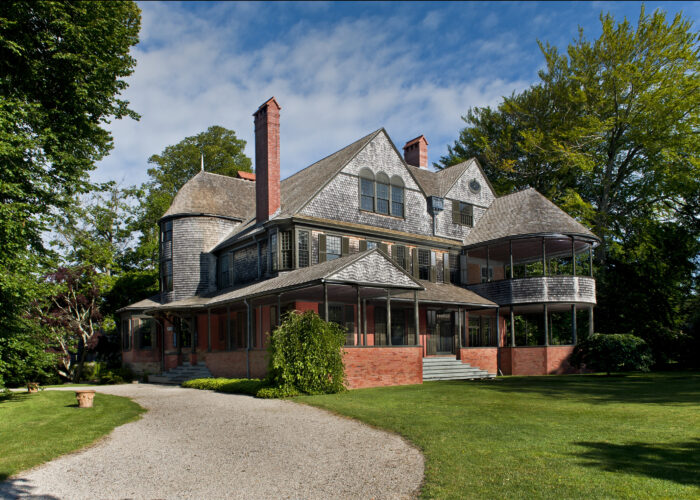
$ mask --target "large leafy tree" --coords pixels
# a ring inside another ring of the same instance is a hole
[[[471,108],[464,119],[468,124],[438,166],[444,168],[474,156],[478,157],[500,194],[527,186],[533,186],[590,227],[604,240],[596,255],[599,268],[602,330],[647,331],[645,336],[656,347],[663,343],[649,339],[650,330],[677,329],[682,322],[681,305],[692,290],[693,276],[697,271],[698,239],[700,235],[700,56],[700,35],[680,13],[669,20],[661,10],[647,16],[643,6],[637,25],[616,21],[609,15],[601,15],[602,35],[590,42],[581,31],[564,55],[548,44],[540,44],[547,65],[539,73],[540,81],[525,91],[505,98],[497,108]],[[646,300],[621,301],[620,289],[630,296],[645,296]]]
[[[137,220],[132,227],[141,233],[139,243],[132,257],[133,266],[142,269],[153,269],[157,267],[158,251],[158,231],[157,222],[168,209],[179,189],[200,170],[202,154],[206,171],[234,177],[238,171],[251,172],[251,160],[244,153],[246,142],[237,138],[235,131],[219,126],[211,126],[205,131],[193,136],[187,137],[175,145],[168,146],[159,154],[152,155],[148,161],[152,167],[148,169],[149,180],[141,187],[145,194],[139,206]]]
[[[77,194],[90,190],[89,173],[112,147],[112,137],[104,126],[111,119],[138,116],[119,95],[127,86],[125,78],[133,72],[135,61],[128,52],[138,41],[140,11],[133,2],[45,2],[13,1],[0,3],[0,191],[0,331],[0,338],[30,340],[24,315],[35,289],[33,283],[42,272],[37,268],[51,264],[50,255],[45,249],[42,234],[52,223],[55,216],[71,204]],[[9,367],[19,356],[7,353],[19,351],[3,348],[0,356]],[[4,345],[21,345],[9,340]]]

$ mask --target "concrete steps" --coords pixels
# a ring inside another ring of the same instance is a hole
[[[187,380],[202,378],[212,378],[212,375],[206,366],[203,364],[190,365],[189,363],[183,363],[182,365],[177,367],[158,376],[149,376],[149,382],[163,384],[178,385]]]
[[[444,356],[446,357],[423,358],[423,381],[448,380],[459,380],[490,379],[496,376],[485,371],[462,362],[454,357]]]

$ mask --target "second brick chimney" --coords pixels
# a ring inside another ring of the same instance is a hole
[[[255,134],[255,171],[256,193],[256,219],[258,223],[267,221],[280,207],[280,137],[279,133],[280,119],[279,112],[281,108],[273,96],[258,108],[254,114]]]
[[[404,146],[404,158],[407,164],[422,168],[428,168],[428,153],[427,149],[428,143],[424,136],[422,135],[407,142]]]

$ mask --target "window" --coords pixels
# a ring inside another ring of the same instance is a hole
[[[403,182],[401,178],[397,176],[393,176],[391,180],[391,215],[399,217],[404,217],[404,186]]]
[[[456,284],[460,283],[459,255],[454,253],[449,253],[449,267],[450,279],[451,283],[455,283]]]
[[[406,247],[401,245],[392,245],[392,257],[395,262],[402,268],[406,270],[407,268]]]
[[[127,319],[122,320],[122,349],[126,351],[130,349],[130,330],[129,332],[130,321]]]
[[[269,242],[270,242],[269,247],[270,259],[271,263],[270,268],[272,272],[276,272],[278,269],[277,243],[277,233],[273,231],[270,235]]]
[[[337,236],[332,236],[328,235],[326,238],[326,260],[330,261],[339,258],[341,255],[341,237]]]
[[[310,264],[310,247],[309,243],[310,235],[309,231],[298,231],[298,267],[308,267]]]
[[[152,338],[153,320],[140,320],[139,337],[139,349],[148,349],[152,348]]]
[[[375,199],[375,189],[374,174],[368,169],[363,169],[360,174],[361,210],[374,211],[375,209],[374,203]]]
[[[232,281],[231,278],[230,268],[231,254],[227,252],[219,256],[218,261],[218,285],[220,289],[230,286]]]
[[[384,174],[380,173],[377,177],[376,188],[376,212],[382,214],[389,215],[390,211],[390,185],[388,177]]]
[[[173,228],[172,220],[168,221],[163,224],[162,235],[162,242],[167,242],[172,241],[172,226]]]
[[[169,292],[173,290],[173,273],[172,260],[168,259],[161,261],[161,290],[164,292]]]
[[[462,225],[470,227],[473,227],[474,218],[473,217],[473,205],[468,203],[460,202],[462,201],[453,200],[452,207],[452,211],[453,223]]]
[[[493,275],[494,277],[493,270],[494,272],[493,267],[489,267],[487,273],[487,269],[486,266],[481,266],[481,283],[485,283],[488,282],[493,281]]]
[[[375,241],[367,241],[366,243],[367,249],[372,249],[377,247],[378,243]]]
[[[430,280],[431,258],[431,254],[430,250],[418,249],[418,253],[419,279],[426,280]]]
[[[280,269],[290,269],[293,267],[292,252],[292,244],[291,231],[284,231],[279,233],[280,253]]]

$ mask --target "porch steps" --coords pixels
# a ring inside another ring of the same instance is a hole
[[[455,380],[490,379],[496,376],[483,370],[462,362],[454,357],[436,357],[432,358],[423,358],[423,381]]]
[[[149,382],[163,384],[178,385],[187,380],[202,378],[212,378],[212,375],[204,363],[200,363],[195,365],[185,362],[180,366],[163,373],[159,376],[149,376]]]

